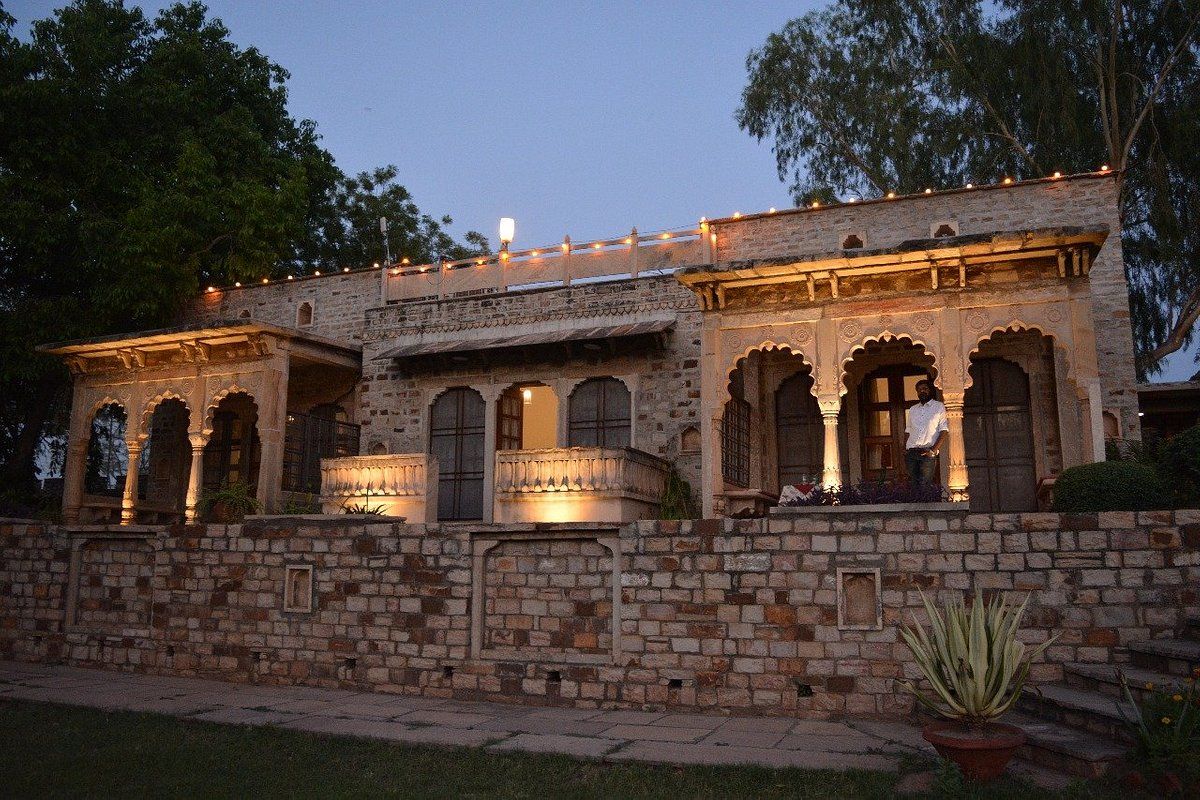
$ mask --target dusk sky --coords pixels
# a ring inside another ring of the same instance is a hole
[[[569,233],[576,240],[622,235],[635,225],[644,232],[693,224],[701,217],[791,206],[787,190],[778,178],[769,142],[759,143],[738,128],[733,118],[745,80],[745,55],[793,17],[823,3],[572,2],[416,2],[283,0],[279,2],[214,0],[207,4],[241,46],[255,46],[289,71],[290,107],[295,116],[314,120],[328,150],[348,174],[393,162],[422,212],[453,216],[455,236],[474,228],[495,241],[498,218],[511,215],[517,222],[516,247],[550,245]],[[30,21],[48,16],[63,0],[9,0],[4,7],[17,19],[16,34],[26,37]],[[1173,358],[1159,380],[1183,380],[1197,370],[1190,355]],[[168,3],[138,2],[151,16]]]

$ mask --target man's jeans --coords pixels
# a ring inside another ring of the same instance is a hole
[[[906,469],[908,473],[910,481],[917,486],[938,484],[937,473],[937,457],[923,455],[925,449],[907,449],[904,455]]]

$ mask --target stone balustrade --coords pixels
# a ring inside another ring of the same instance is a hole
[[[438,466],[436,457],[425,452],[321,459],[321,513],[335,514],[355,505],[374,507],[382,506],[385,514],[404,517],[413,522],[435,521],[437,508]]]
[[[498,522],[571,522],[576,521],[625,522],[654,518],[665,489],[669,465],[659,458],[632,448],[573,447],[514,451],[500,451],[496,453],[494,519]]]

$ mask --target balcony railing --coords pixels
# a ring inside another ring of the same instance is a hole
[[[497,522],[577,521],[626,522],[655,516],[665,489],[669,466],[666,461],[632,448],[602,448],[576,447],[533,450],[501,451],[496,454],[495,515]]]
[[[360,426],[327,418],[298,413],[289,413],[285,433],[282,484],[283,491],[316,494],[322,490],[322,460],[357,455],[359,450]]]
[[[405,517],[411,522],[431,521],[430,514],[436,519],[438,480],[438,463],[436,457],[423,453],[343,457],[322,460],[320,497],[323,514],[341,513],[356,506],[382,510],[386,514]]]
[[[537,249],[515,250],[503,253],[418,266],[402,265],[389,269],[385,275],[384,298],[387,303],[459,297],[528,288],[569,285],[573,282],[590,282],[669,273],[683,266],[705,263],[708,259],[707,225],[701,228],[642,234],[634,229],[627,237],[574,243],[566,236],[561,244]]]

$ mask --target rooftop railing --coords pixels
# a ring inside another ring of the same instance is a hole
[[[635,278],[640,276],[670,274],[680,267],[706,262],[708,251],[704,227],[640,235],[635,228],[625,237],[576,243],[565,237],[560,245],[543,248],[505,251],[501,253],[418,266],[400,265],[385,270],[383,296],[386,303],[407,302],[529,289]]]

